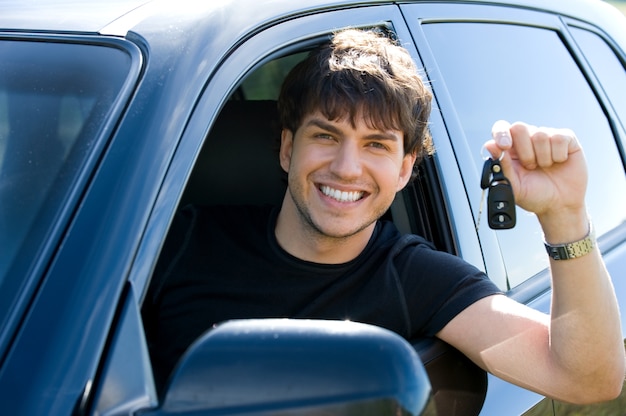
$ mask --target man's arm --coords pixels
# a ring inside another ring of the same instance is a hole
[[[618,306],[612,284],[596,245],[588,255],[568,260],[550,260],[552,279],[552,304],[550,317],[500,295],[485,298],[468,307],[443,328],[437,336],[461,350],[483,368],[504,379],[547,396],[574,403],[588,403],[612,399],[620,394],[625,372],[624,348]],[[582,150],[574,134],[570,130],[540,129],[521,123],[496,122],[493,129],[494,139],[485,145],[495,158],[506,152],[501,162],[505,174],[510,181],[518,204],[523,208],[536,214],[549,244],[563,244],[581,240],[588,234],[590,225],[584,202],[587,179],[586,166]]]

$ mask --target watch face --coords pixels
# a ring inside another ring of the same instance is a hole
[[[550,257],[556,260],[564,260],[570,258],[567,250],[565,246],[551,246],[547,244],[546,245],[546,250]]]

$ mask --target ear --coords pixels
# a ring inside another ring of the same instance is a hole
[[[282,168],[285,172],[289,172],[291,162],[291,158],[293,147],[293,132],[288,129],[282,129],[281,134],[281,142],[279,156],[280,160],[280,164]]]
[[[398,184],[397,191],[398,192],[404,188],[408,183],[411,178],[413,171],[414,165],[417,157],[415,153],[411,153],[404,155],[401,166],[399,174]]]

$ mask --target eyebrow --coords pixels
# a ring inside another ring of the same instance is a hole
[[[342,134],[342,131],[334,125],[320,118],[313,117],[306,124],[306,126],[315,126],[328,131],[335,134]],[[372,140],[383,140],[397,142],[399,141],[399,137],[396,134],[389,132],[377,130],[378,132],[367,135],[366,138]]]

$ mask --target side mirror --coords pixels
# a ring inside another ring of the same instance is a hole
[[[398,335],[382,328],[353,322],[281,319],[252,319],[226,322],[207,332],[193,344],[181,360],[166,389],[161,407],[147,414],[160,415],[188,413],[230,415],[317,415],[322,414],[345,415],[420,415],[430,400],[430,385],[426,373],[413,347]]]

